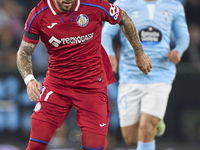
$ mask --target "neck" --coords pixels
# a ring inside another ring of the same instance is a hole
[[[62,11],[58,5],[59,4],[55,1],[57,0],[52,0],[56,8],[61,12],[62,12]]]

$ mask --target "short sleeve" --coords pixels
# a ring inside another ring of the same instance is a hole
[[[102,21],[106,21],[110,23],[111,24],[117,24],[119,21],[121,17],[121,8],[116,5],[110,3],[106,0],[102,0],[99,7],[100,9],[99,8],[100,12],[97,14],[100,14],[101,20]]]
[[[39,31],[40,27],[39,29],[38,19],[37,15],[40,13],[38,12],[36,6],[29,14],[29,15],[26,21],[24,29],[25,33],[23,37],[23,40],[29,43],[36,44],[39,42]]]

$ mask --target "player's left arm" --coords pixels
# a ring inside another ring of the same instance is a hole
[[[166,56],[172,63],[176,64],[180,62],[181,61],[181,57],[183,54],[187,49],[189,45],[190,40],[189,36],[188,27],[186,21],[184,9],[182,5],[180,4],[178,8],[176,12],[177,13],[172,24],[172,30],[174,34],[174,36],[176,40],[176,45],[174,49],[168,52],[167,56]]]
[[[100,6],[97,7],[101,9],[95,9],[97,10],[96,14],[98,14],[97,17],[98,17],[100,22],[102,21],[106,21],[110,23],[111,24],[116,24],[118,23],[120,27],[127,39],[128,39],[134,50],[136,64],[141,71],[145,74],[149,74],[147,73],[151,71],[152,66],[150,58],[145,54],[139,38],[139,36],[135,26],[132,20],[124,10],[120,8],[116,5],[111,4],[106,0],[101,0],[103,1],[98,1],[98,3]],[[96,2],[97,4],[97,1],[95,1]]]
[[[141,42],[139,38],[138,32],[133,21],[132,20],[124,10],[120,10],[122,11],[122,13],[121,17],[118,23],[121,29],[126,37],[130,43],[132,47],[134,50],[136,64],[141,71],[145,74],[149,74],[147,73],[151,71],[152,66],[150,58],[145,53],[141,44]]]

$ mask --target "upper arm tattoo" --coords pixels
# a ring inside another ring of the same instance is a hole
[[[137,30],[132,20],[124,10],[122,10],[122,15],[120,20],[118,24],[120,25],[121,29],[126,37],[129,41],[133,48],[136,56],[139,56],[144,53],[141,43]]]
[[[22,40],[21,44],[17,53],[17,66],[20,73],[23,79],[29,74],[33,74],[32,67],[32,65],[31,56],[36,46],[36,44],[31,44],[26,42]]]

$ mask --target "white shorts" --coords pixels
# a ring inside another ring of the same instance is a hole
[[[120,126],[123,127],[132,125],[139,121],[141,113],[142,112],[144,112],[150,115],[157,117],[161,119],[164,117],[167,105],[169,95],[171,91],[171,85],[170,85],[163,83],[156,83],[152,84],[120,84],[118,90],[118,106],[120,122]]]

